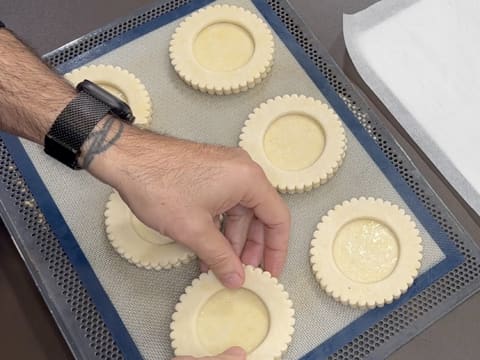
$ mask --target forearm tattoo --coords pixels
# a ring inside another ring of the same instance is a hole
[[[97,155],[98,155],[106,151],[118,141],[124,131],[125,125],[123,122],[109,115],[105,120],[100,123],[92,132],[89,136],[83,147],[82,152],[84,152],[82,167],[87,170]]]

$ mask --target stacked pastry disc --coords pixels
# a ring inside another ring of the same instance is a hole
[[[343,161],[346,150],[346,140],[344,128],[335,112],[324,103],[309,97],[294,95],[287,95],[271,99],[262,104],[251,113],[242,130],[239,145],[249,153],[252,158],[262,167],[270,181],[280,192],[299,193],[310,190],[326,182],[336,173]]]
[[[211,94],[224,95],[246,91],[262,81],[270,71],[273,63],[274,43],[272,34],[268,26],[259,17],[247,10],[233,5],[216,5],[201,9],[188,17],[178,26],[173,35],[170,44],[170,54],[171,62],[175,70],[184,81],[195,89]]]
[[[133,214],[117,192],[113,192],[106,206],[105,217],[106,230],[107,236],[114,249],[124,258],[131,263],[139,267],[158,270],[172,268],[191,261],[195,256],[192,251],[184,246],[146,226]]]
[[[381,199],[363,198],[355,198],[338,205],[327,214],[318,225],[311,244],[311,262],[313,271],[322,288],[337,300],[354,307],[369,308],[380,307],[400,297],[412,284],[417,275],[421,265],[422,253],[421,239],[415,224],[405,211],[387,201]]]
[[[176,312],[172,315],[171,332],[172,345],[176,356],[187,355],[198,357],[216,355],[233,346],[240,346],[247,351],[249,360],[272,360],[279,359],[286,350],[294,330],[294,310],[286,292],[281,284],[267,272],[246,265],[245,270],[245,281],[242,288],[234,290],[224,288],[212,272],[202,274],[199,278],[194,280],[191,286],[187,287],[179,302],[176,306]]]

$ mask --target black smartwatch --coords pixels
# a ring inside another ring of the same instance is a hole
[[[80,169],[78,162],[81,147],[99,121],[109,113],[130,124],[134,122],[134,117],[130,108],[127,104],[109,93],[94,83],[88,80],[84,80],[76,86],[78,94],[62,111],[56,119],[44,139],[44,151],[51,156],[73,169]]]
[[[4,28],[5,26],[5,25],[1,20],[0,22],[0,28]]]

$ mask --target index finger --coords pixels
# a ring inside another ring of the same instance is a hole
[[[248,192],[240,203],[244,206],[252,209],[255,215],[264,225],[264,232],[265,245],[264,254],[264,262],[265,270],[269,271],[273,276],[278,277],[282,271],[286,258],[287,253],[290,228],[290,213],[286,204],[271,184],[263,173],[262,177],[252,178],[256,181],[253,185],[248,187]]]

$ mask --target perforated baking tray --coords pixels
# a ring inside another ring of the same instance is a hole
[[[319,81],[323,92],[330,102],[344,108],[341,113],[349,109],[358,126],[362,126],[377,148],[397,171],[393,181],[410,187],[412,196],[409,201],[423,208],[440,227],[448,246],[455,246],[461,256],[452,255],[453,269],[436,281],[426,278],[418,282],[409,292],[409,297],[377,311],[369,313],[311,351],[303,358],[355,359],[384,357],[478,289],[480,272],[479,253],[470,236],[448,210],[376,116],[368,107],[362,97],[351,85],[321,45],[295,14],[286,1],[254,1],[255,5],[270,22],[292,52],[302,51],[300,62],[307,64],[306,70],[324,76]],[[7,135],[2,135],[0,166],[0,179],[4,185],[0,194],[2,216],[40,290],[75,356],[81,359],[106,359],[139,358],[140,354],[115,310],[98,312],[94,299],[105,296],[85,258],[78,258],[78,246],[73,238],[66,236],[61,243],[53,231],[63,226],[61,216],[54,208],[40,209],[35,196],[41,189],[28,172],[28,158],[21,156],[23,149],[17,140]],[[102,28],[45,56],[46,61],[61,71],[71,67],[73,62],[80,64],[97,53],[101,54],[118,41],[124,41],[125,37],[135,38],[144,32],[145,26],[154,21],[161,22],[188,13],[210,1],[181,1],[163,1],[141,12]],[[76,254],[73,265],[69,254]]]

